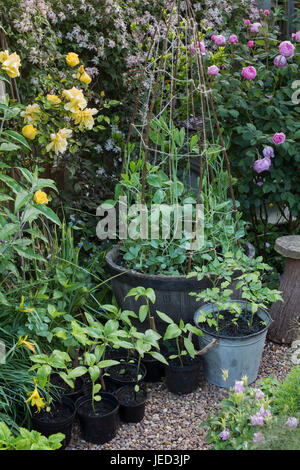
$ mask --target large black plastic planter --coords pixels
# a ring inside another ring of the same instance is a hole
[[[172,318],[174,322],[178,323],[181,319],[185,322],[193,323],[193,316],[195,312],[201,305],[194,296],[189,295],[190,292],[200,292],[212,286],[208,279],[204,278],[201,282],[194,278],[187,279],[185,275],[179,276],[151,275],[143,274],[133,270],[129,270],[121,265],[119,247],[117,244],[106,256],[106,262],[112,275],[115,276],[111,281],[113,290],[119,306],[124,310],[131,310],[138,314],[140,306],[145,302],[142,298],[136,301],[134,297],[125,298],[128,293],[132,288],[140,286],[154,289],[156,296],[156,301],[154,304],[150,303],[151,315],[154,317],[157,330],[162,336],[164,334],[167,326],[156,314],[156,310],[163,312]],[[248,257],[253,258],[255,254],[253,246],[249,244],[247,245]],[[149,327],[147,321],[139,327],[146,329]],[[238,292],[234,293],[235,298],[239,298]]]
[[[92,400],[90,396],[84,396],[78,399],[76,403],[76,408],[79,419],[82,437],[85,441],[97,444],[103,444],[112,440],[115,436],[117,431],[119,419],[118,417],[119,403],[115,396],[112,394],[104,392],[100,392],[101,398],[101,402],[95,402],[96,414],[94,414],[92,407]]]
[[[119,410],[119,414],[121,421],[128,423],[137,423],[141,421],[144,417],[147,398],[147,393],[145,390],[141,390],[136,394],[137,398],[136,400],[135,397],[134,387],[130,386],[125,386],[116,391],[115,395],[119,402],[120,406]]]

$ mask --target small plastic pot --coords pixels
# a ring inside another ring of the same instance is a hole
[[[161,382],[163,377],[165,376],[165,369],[163,363],[157,360],[152,357],[145,357],[142,361],[143,364],[146,368],[146,375],[144,379],[145,382],[152,383]]]
[[[62,442],[62,447],[59,449],[61,450],[65,449],[69,443],[71,438],[72,426],[75,418],[76,412],[75,404],[73,402],[70,398],[63,396],[61,402],[66,408],[70,410],[71,414],[68,418],[65,418],[60,421],[46,421],[42,419],[42,415],[37,414],[33,414],[31,421],[32,425],[32,429],[37,431],[48,438],[51,434],[62,433],[65,435],[65,439]],[[55,406],[55,401],[52,406]]]
[[[165,366],[166,376],[166,385],[169,391],[176,394],[186,394],[191,393],[197,389],[199,383],[200,371],[201,370],[200,365],[201,364],[199,360],[197,360],[190,365],[179,366],[170,364],[167,366]]]
[[[119,420],[118,414],[119,408],[119,402],[113,394],[105,392],[98,392],[101,397],[101,402],[95,402],[96,411],[98,407],[103,407],[103,410],[96,415],[92,412],[92,400],[90,396],[84,396],[78,399],[76,403],[76,409],[80,424],[82,437],[85,441],[97,444],[103,444],[112,440],[115,436],[117,431]]]
[[[139,423],[144,417],[147,398],[147,392],[144,390],[141,391],[144,396],[142,400],[137,403],[129,400],[134,392],[134,387],[130,386],[125,386],[116,391],[115,395],[119,402],[120,406],[119,410],[119,414],[121,421],[128,423]],[[128,394],[125,393],[128,392]]]
[[[133,363],[128,364],[127,368],[128,367],[132,373],[132,377],[127,379],[124,377],[120,376],[116,377],[112,375],[112,371],[119,366],[113,366],[108,368],[107,371],[110,375],[109,376],[110,381],[114,383],[120,388],[126,385],[136,385],[137,381],[136,371],[137,367],[137,362],[133,362]],[[146,375],[146,368],[143,364],[141,361],[139,373],[142,377],[140,381],[144,380],[144,379]]]

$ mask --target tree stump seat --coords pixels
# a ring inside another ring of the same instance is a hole
[[[275,251],[287,258],[286,265],[279,289],[281,291],[284,302],[279,301],[273,304],[269,312],[273,320],[268,333],[268,338],[277,343],[284,344],[290,344],[296,339],[300,324],[299,322],[300,318],[300,236],[285,236],[277,239],[275,243]]]

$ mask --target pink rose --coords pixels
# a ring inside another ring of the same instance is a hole
[[[253,167],[254,171],[255,171],[259,174],[263,172],[264,171],[268,171],[271,166],[271,161],[269,157],[265,157],[265,158],[257,160],[254,162]]]
[[[257,73],[255,67],[251,66],[249,66],[242,69],[242,74],[243,78],[244,78],[248,80],[252,80],[256,77]]]
[[[229,42],[233,44],[237,43],[238,41],[238,37],[235,35],[231,35],[229,38]]]
[[[262,26],[260,23],[256,22],[255,24],[254,22],[251,26],[251,27],[250,31],[254,33],[259,33],[259,28],[263,27]]]
[[[265,10],[264,13],[266,16],[270,15],[270,11],[269,10]]]
[[[293,44],[289,41],[283,41],[279,46],[279,50],[280,54],[287,58],[293,57],[295,48]]]
[[[297,31],[295,34],[294,39],[295,37],[296,42],[300,42],[300,31]]]
[[[280,132],[282,133],[275,133],[272,140],[275,145],[279,145],[285,142],[286,137],[284,133]]]
[[[263,153],[264,157],[273,158],[274,158],[274,149],[270,146],[268,146],[263,149]]]
[[[216,36],[214,33],[211,37],[211,40],[215,41]]]
[[[252,22],[248,19],[245,19],[244,22],[245,25],[250,25],[251,23]]]
[[[248,40],[248,46],[249,48],[254,47],[254,41],[250,40],[249,42]]]
[[[197,51],[199,51],[199,49],[202,54],[205,54],[205,45],[203,41],[199,42],[198,40],[196,47],[194,41],[189,47],[190,52],[194,55],[196,55]]]
[[[219,68],[215,65],[211,65],[213,66],[208,67],[207,73],[209,74],[207,75],[214,76],[218,75],[219,71]]]
[[[274,60],[274,65],[279,68],[284,67],[288,65],[286,57],[285,57],[282,55],[277,55]]]
[[[226,44],[226,40],[224,36],[222,35],[216,35],[214,40],[216,45],[221,46],[225,46]]]

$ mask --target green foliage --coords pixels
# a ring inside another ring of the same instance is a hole
[[[274,402],[273,406],[277,413],[284,416],[294,416],[295,414],[300,412],[300,366],[294,366],[286,378],[275,391],[274,396]]]
[[[36,431],[30,431],[24,428],[20,428],[18,434],[15,436],[4,422],[0,422],[0,449],[3,450],[58,450],[61,446],[61,442],[65,437],[62,433],[53,434],[47,438]]]

